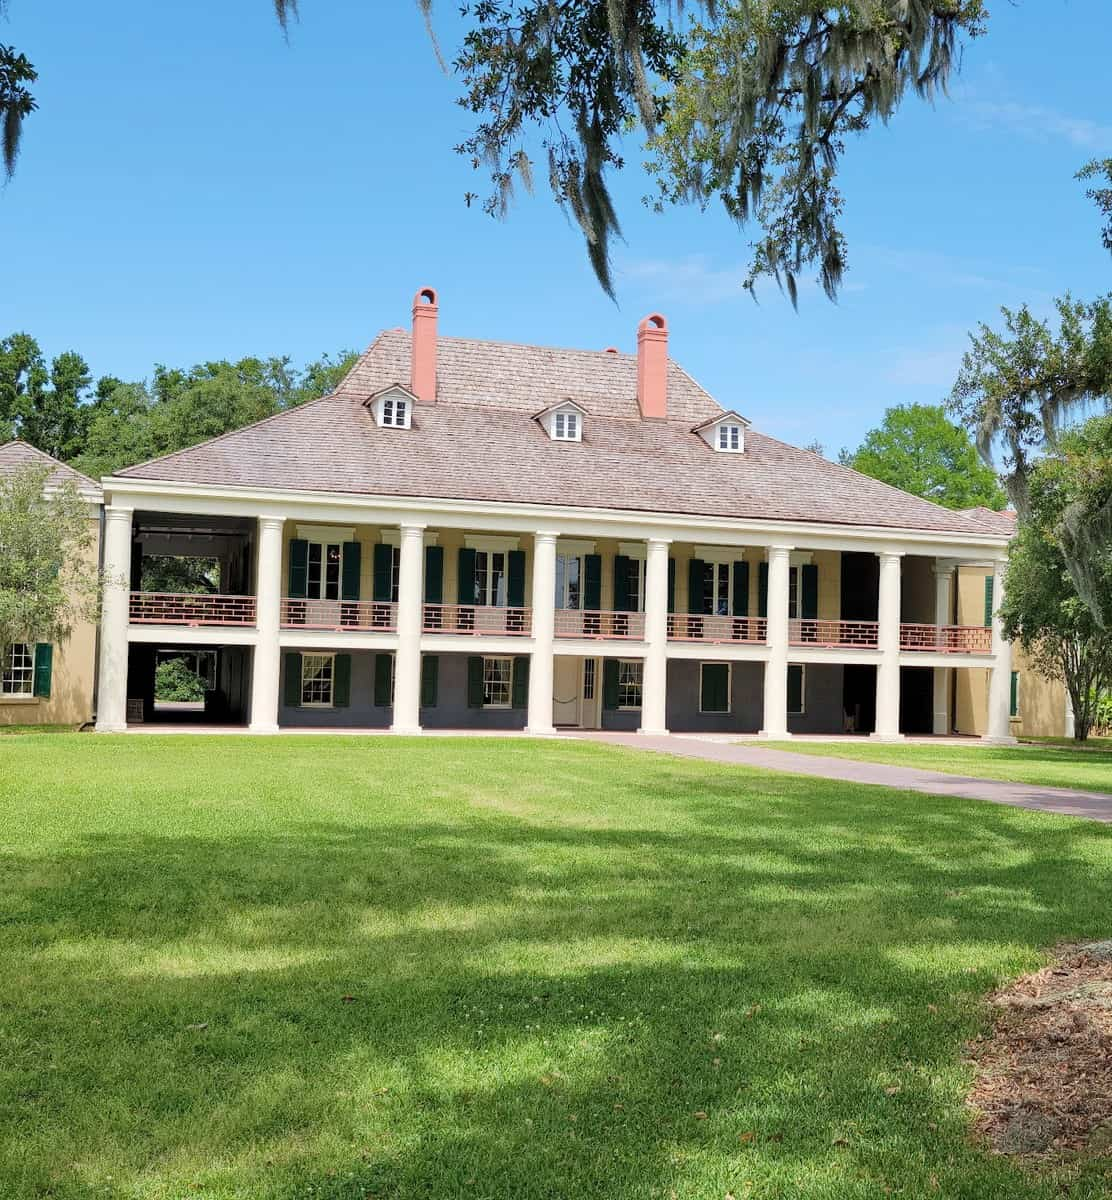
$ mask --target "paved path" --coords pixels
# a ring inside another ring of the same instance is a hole
[[[714,762],[760,768],[862,784],[871,784],[938,795],[957,796],[1112,823],[1112,795],[1086,791],[962,776],[916,768],[797,753],[770,748],[673,735],[652,737],[628,734],[586,733],[578,736],[603,742]]]

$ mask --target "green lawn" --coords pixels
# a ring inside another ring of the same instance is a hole
[[[1023,745],[1011,747],[947,744],[943,745],[794,740],[769,744],[779,749],[805,754],[827,756],[921,768],[955,774],[1050,786],[1112,793],[1112,755],[1096,747],[1089,749],[1063,748],[1051,744]]]
[[[0,741],[0,1196],[14,1200],[361,1200],[398,1197],[858,1200],[891,1196],[1002,1200],[1107,1197],[1112,1175],[1109,1159],[1033,1177],[969,1144],[961,1045],[987,1020],[983,992],[1040,962],[1040,949],[1061,940],[1110,936],[1112,827],[1000,807],[749,771],[589,744],[515,741],[44,735]]]

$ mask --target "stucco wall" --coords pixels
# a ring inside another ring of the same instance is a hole
[[[94,619],[76,622],[68,640],[54,646],[52,670],[51,693],[50,698],[0,699],[0,726],[41,724],[80,725],[93,719],[97,644],[97,626]],[[93,543],[88,552],[89,565],[94,568],[99,560],[99,517],[90,521],[93,528]]]

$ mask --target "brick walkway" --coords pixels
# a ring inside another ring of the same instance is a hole
[[[630,734],[586,733],[578,736],[607,743],[714,762],[774,770],[853,783],[878,785],[936,795],[956,796],[1112,823],[1112,794],[969,777],[921,769],[814,755],[682,736],[644,737]]]

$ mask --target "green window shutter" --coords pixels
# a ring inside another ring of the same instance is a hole
[[[618,681],[619,665],[616,659],[606,658],[603,664],[603,705],[604,709],[611,711],[618,709]]]
[[[804,619],[818,619],[818,569],[816,564],[805,564],[800,567],[799,586],[799,615]]]
[[[420,702],[421,708],[433,708],[437,706],[438,700],[438,675],[439,657],[435,655],[423,655],[421,661],[421,681]]]
[[[49,699],[51,694],[52,676],[53,645],[49,643],[39,643],[35,645],[34,658],[33,693],[35,697]]]
[[[392,593],[392,575],[393,547],[387,544],[381,543],[373,545],[373,601],[378,602],[390,602]]]
[[[508,553],[507,603],[509,607],[523,607],[525,603],[525,551],[515,550]]]
[[[692,558],[688,565],[688,612],[694,614],[700,614],[704,612],[705,589],[705,565],[703,560]]]
[[[389,707],[391,702],[391,691],[392,653],[379,653],[375,655],[373,691],[375,707]]]
[[[300,707],[302,692],[302,657],[300,653],[288,651],[285,655],[284,702],[286,707]]]
[[[513,659],[512,668],[512,707],[516,709],[522,709],[527,707],[528,697],[530,660],[528,656],[518,656]]]
[[[789,713],[802,713],[804,709],[804,701],[803,686],[804,674],[802,665],[796,664],[789,664],[787,671],[787,709]]]
[[[758,579],[758,617],[767,619],[768,613],[768,598],[769,584],[768,563],[763,562],[759,564]]]
[[[670,614],[675,612],[676,574],[676,559],[669,557],[668,562],[668,587],[667,610]]]
[[[733,565],[733,615],[743,617],[748,615],[749,609],[749,586],[750,572],[749,563],[743,560],[736,560]]]
[[[458,567],[457,598],[459,605],[475,605],[475,585],[476,551],[465,547],[458,551]]]
[[[1010,716],[1014,718],[1019,716],[1019,673],[1016,671],[1012,671],[1010,681]]]
[[[601,606],[601,556],[597,554],[587,554],[584,559],[584,566],[583,607],[588,610],[599,610]]]
[[[334,659],[333,700],[333,707],[348,707],[350,703],[351,681],[351,656],[347,654],[337,654]]]
[[[441,604],[443,600],[443,547],[430,545],[425,547],[425,568],[424,599],[426,604]]]
[[[630,557],[621,554],[615,556],[613,561],[614,575],[614,611],[625,612],[630,611],[629,593]]]
[[[704,713],[726,713],[729,709],[729,665],[724,663],[704,663],[701,667],[701,689],[700,708]]]
[[[985,577],[984,584],[984,625],[987,627],[992,625],[993,609],[994,576],[990,574]]]
[[[305,598],[307,593],[308,544],[307,539],[292,539],[289,545],[289,563],[288,594],[290,598]]]
[[[345,601],[358,601],[360,597],[361,559],[361,547],[359,542],[353,541],[343,544],[342,552],[341,599]]]
[[[482,656],[468,656],[468,667],[467,702],[470,708],[482,708],[484,695],[483,660]]]

